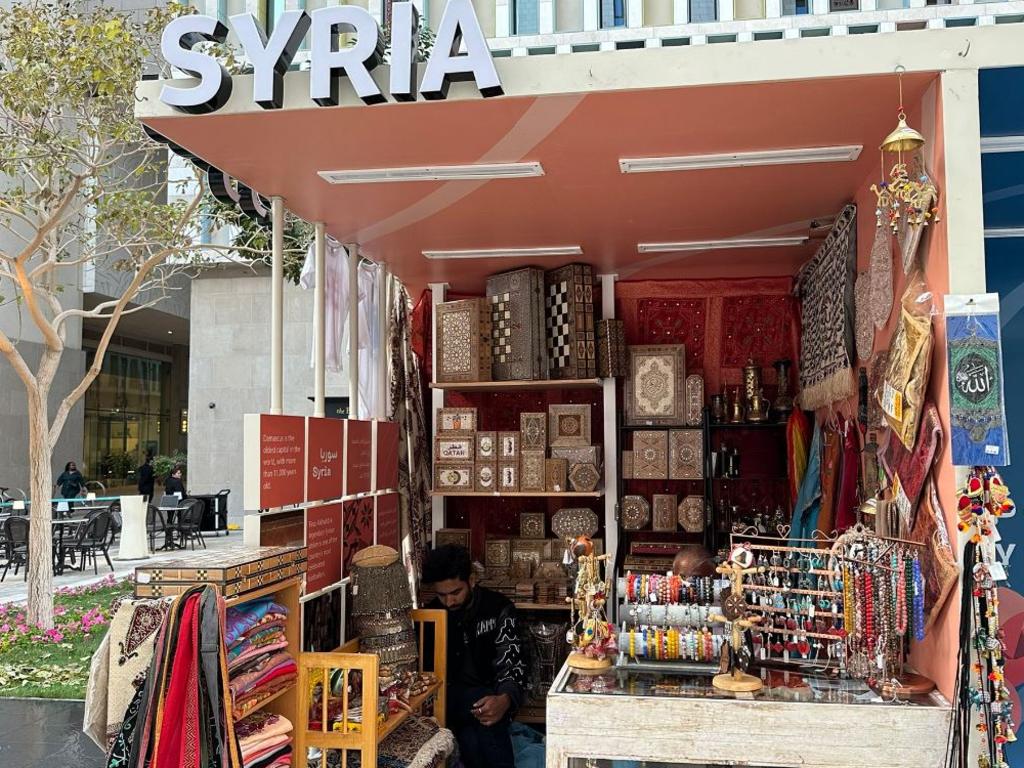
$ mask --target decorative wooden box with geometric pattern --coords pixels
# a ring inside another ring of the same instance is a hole
[[[486,299],[477,298],[441,303],[436,307],[437,364],[435,377],[437,382],[470,382],[491,380],[492,370],[491,362],[492,352],[492,320],[490,306]]]
[[[240,547],[236,549],[190,554],[187,561],[174,561],[152,566],[141,566],[136,569],[135,597],[177,596],[196,584],[211,584],[223,597],[234,597],[304,573],[307,567],[307,549],[303,547],[269,547],[246,549]]]
[[[553,379],[573,379],[594,378],[597,374],[593,273],[591,265],[576,263],[545,272],[545,301],[549,376]]]
[[[491,310],[492,326],[492,378],[497,381],[520,380],[542,380],[547,378],[547,348],[544,318],[544,273],[541,269],[529,267],[488,277],[486,291]]]

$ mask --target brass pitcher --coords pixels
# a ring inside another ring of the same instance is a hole
[[[752,398],[749,410],[747,415],[748,421],[756,423],[765,422],[768,420],[771,403],[764,396],[762,389],[758,389]]]
[[[729,423],[743,423],[745,420],[745,411],[739,386],[734,391],[734,395],[730,404],[730,412]]]

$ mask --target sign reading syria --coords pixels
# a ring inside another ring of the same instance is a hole
[[[279,109],[283,106],[285,76],[304,40],[309,34],[309,98],[319,106],[338,106],[340,84],[345,77],[365,104],[380,104],[389,99],[370,73],[383,62],[388,43],[379,24],[367,10],[351,4],[320,8],[308,13],[303,10],[286,10],[276,19],[269,40],[260,22],[251,14],[232,15],[228,20],[252,69],[252,100],[263,109]],[[451,81],[472,81],[483,96],[503,95],[501,83],[471,0],[448,0],[436,32],[436,41],[426,61],[422,81],[418,84],[417,45],[420,21],[417,9],[408,0],[392,4],[388,92],[395,101],[415,101],[418,95],[428,100],[446,99]],[[225,43],[230,28],[215,17],[194,14],[173,19],[163,31],[160,50],[167,63],[199,80],[189,85],[164,84],[160,96],[162,102],[181,112],[196,114],[213,113],[225,106],[233,93],[233,78],[204,43]],[[350,36],[352,45],[339,46],[339,34]]]

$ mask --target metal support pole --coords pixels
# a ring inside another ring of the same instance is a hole
[[[325,392],[326,388],[325,371],[326,338],[325,333],[326,320],[325,316],[326,304],[326,231],[324,222],[316,222],[315,227],[315,245],[314,256],[315,262],[314,311],[314,333],[315,337],[314,354],[314,417],[325,417]]]
[[[389,269],[381,263],[378,267],[378,314],[377,318],[378,326],[378,348],[374,350],[377,377],[376,381],[377,391],[376,395],[377,405],[374,417],[381,420],[388,419],[387,395],[389,388],[387,384],[387,377],[389,365],[388,342],[388,317],[389,305],[388,301],[390,277]]]
[[[617,486],[618,440],[616,394],[616,380],[612,378],[603,379],[604,480],[605,488],[604,500],[605,508],[605,552],[615,558],[617,553],[618,539],[618,524],[616,518],[616,508],[618,501]],[[602,318],[612,320],[615,316],[615,291],[616,273],[599,275],[601,291]]]
[[[351,244],[347,246],[349,261],[348,265],[349,285],[348,310],[349,322],[349,418],[359,418],[360,413],[359,394],[359,340],[360,336],[359,319],[359,244]]]
[[[283,414],[283,294],[284,288],[283,249],[284,203],[280,196],[273,196],[272,201],[272,259],[271,294],[271,414]]]
[[[432,305],[431,322],[434,326],[432,356],[433,364],[432,369],[436,378],[437,364],[437,344],[436,315],[437,305],[444,302],[448,283],[430,283],[429,287],[431,291],[431,299]],[[431,496],[432,520],[432,535],[445,526],[444,515],[444,498],[439,496]],[[432,408],[430,418],[433,426],[432,437],[438,433],[437,413],[439,409],[444,407],[444,399],[445,391],[441,389],[431,389]]]

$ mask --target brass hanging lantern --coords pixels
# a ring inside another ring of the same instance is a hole
[[[899,66],[897,70],[899,81],[899,98],[898,125],[885,139],[881,145],[881,150],[889,152],[910,152],[920,148],[927,142],[922,134],[908,125],[903,104],[902,77],[903,66]]]

